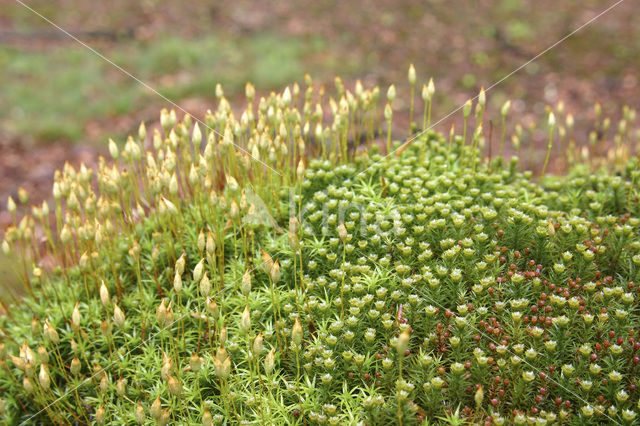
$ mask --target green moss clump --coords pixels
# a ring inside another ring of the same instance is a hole
[[[223,96],[216,112],[209,112],[202,123],[163,110],[160,127],[149,136],[145,127],[120,150],[113,142],[110,147],[116,166],[101,158],[97,171],[67,167],[55,176],[53,222],[49,221],[49,205],[36,206],[20,220],[21,207],[9,203],[16,224],[5,233],[4,253],[17,255],[28,292],[2,319],[1,413],[7,423],[141,423],[406,424],[485,422],[503,424],[543,422],[567,424],[632,423],[638,410],[640,259],[640,210],[637,187],[638,161],[622,151],[617,174],[582,166],[563,176],[546,176],[541,180],[519,170],[518,160],[484,159],[482,126],[467,129],[461,137],[426,131],[382,156],[377,138],[379,89],[348,92],[338,80],[339,101],[332,103],[330,126],[310,84],[303,95],[298,86],[255,103],[252,85],[247,86],[249,104],[238,121]],[[392,95],[385,114],[391,124]],[[434,92],[426,90],[426,110]]]

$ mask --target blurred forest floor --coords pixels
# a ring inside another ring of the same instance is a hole
[[[359,78],[366,85],[397,83],[399,116],[408,116],[408,64],[415,63],[419,86],[433,76],[437,88],[433,116],[435,122],[476,94],[482,85],[487,88],[615,2],[594,0],[531,1],[523,0],[409,0],[329,1],[292,0],[213,2],[181,2],[112,0],[108,2],[31,0],[26,3],[197,117],[215,104],[214,86],[222,82],[227,97],[240,106],[246,80],[254,83],[260,95],[298,81],[308,72],[316,83],[331,85],[335,75],[342,76],[349,88]],[[49,198],[53,172],[66,162],[94,164],[98,153],[105,153],[109,136],[120,142],[144,120],[151,126],[168,103],[17,3],[5,1],[0,22],[0,229],[7,225],[6,199],[22,185],[31,195],[32,202]],[[525,126],[544,115],[545,106],[564,102],[566,111],[576,115],[575,138],[585,144],[592,126],[594,102],[601,102],[605,114],[617,118],[623,105],[640,108],[640,8],[634,0],[626,1],[488,92],[488,111],[496,124],[504,101],[512,99],[511,123],[522,122]],[[535,149],[524,165],[533,168],[545,154]],[[543,132],[533,134],[529,143],[536,147],[544,141]],[[438,125],[446,132],[459,114]],[[561,170],[562,161],[551,166]]]

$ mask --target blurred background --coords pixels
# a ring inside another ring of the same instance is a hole
[[[398,116],[408,116],[408,64],[416,64],[419,86],[433,76],[436,86],[434,122],[476,94],[481,86],[488,87],[608,7],[616,1],[588,0],[396,0],[322,1],[300,0],[207,2],[194,0],[188,2],[111,0],[105,3],[76,0],[24,0],[30,7],[73,34],[197,117],[215,104],[214,86],[220,82],[232,104],[241,105],[245,82],[252,81],[260,94],[299,81],[307,71],[317,84],[331,85],[338,74],[350,88],[358,78],[366,85],[398,84]],[[168,103],[13,0],[1,0],[0,21],[0,230],[9,223],[5,210],[7,195],[16,198],[18,185],[24,187],[35,202],[49,197],[53,172],[66,162],[94,164],[98,153],[105,153],[109,136],[120,142],[144,120],[151,126]],[[529,123],[544,116],[545,106],[564,101],[565,110],[576,115],[576,138],[588,139],[595,101],[601,103],[606,116],[619,117],[622,105],[640,108],[640,6],[636,0],[627,0],[487,93],[490,116],[498,123],[501,104],[511,98],[511,122]],[[526,160],[532,165],[545,154],[543,148]],[[439,125],[446,132],[457,115]]]

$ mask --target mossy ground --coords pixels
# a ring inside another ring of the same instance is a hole
[[[145,126],[120,149],[113,143],[110,149],[118,167],[101,158],[97,170],[66,168],[55,176],[55,226],[48,223],[49,205],[35,206],[20,220],[23,207],[11,207],[16,225],[6,232],[3,252],[16,254],[30,293],[2,318],[2,412],[7,423],[238,423],[308,424],[555,423],[565,424],[632,423],[638,410],[638,299],[640,295],[640,208],[637,196],[638,161],[624,144],[615,152],[620,166],[615,173],[580,165],[567,175],[535,177],[520,170],[517,159],[483,158],[480,149],[485,142],[481,124],[456,137],[425,131],[410,144],[390,143],[393,153],[383,155],[374,135],[388,123],[378,120],[379,89],[347,91],[338,80],[339,101],[330,101],[332,126],[314,106],[314,88],[287,90],[254,103],[252,86],[247,85],[248,107],[237,120],[222,95],[219,108],[199,124],[163,110],[160,127],[148,136]],[[388,91],[387,110],[391,112],[395,90]],[[555,137],[555,120],[550,120],[551,143]],[[482,123],[484,110],[478,107],[477,124]]]

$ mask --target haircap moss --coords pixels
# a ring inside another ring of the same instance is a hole
[[[399,142],[392,124],[401,100],[394,84],[380,100],[380,89],[356,84],[353,91],[337,77],[335,91],[329,98],[306,77],[306,88],[295,85],[259,98],[252,84],[246,84],[247,107],[237,116],[219,84],[215,89],[219,103],[201,121],[163,109],[157,126],[141,125],[121,148],[115,140],[108,143],[112,161],[101,157],[95,170],[65,166],[54,177],[54,205],[29,206],[26,190],[7,203],[13,223],[4,233],[2,252],[12,257],[25,285],[25,295],[10,304],[2,325],[0,415],[9,423],[158,423],[219,424],[224,422],[417,424],[428,419],[502,424],[534,422],[634,422],[640,404],[636,387],[639,352],[640,242],[639,159],[633,146],[635,111],[626,107],[621,123],[613,126],[596,107],[595,136],[583,141],[572,131],[574,119],[561,104],[550,108],[541,130],[550,132],[542,176],[522,171],[518,158],[504,159],[504,140],[514,140],[514,151],[533,150],[534,129],[508,123],[509,100],[496,112],[481,89],[473,121],[471,99],[462,109],[463,135],[430,130],[434,82],[422,82],[414,67],[409,68],[412,130],[415,86],[422,83],[423,129]],[[564,176],[546,174],[556,146],[573,166]],[[501,120],[498,157],[494,157],[489,117]]]

